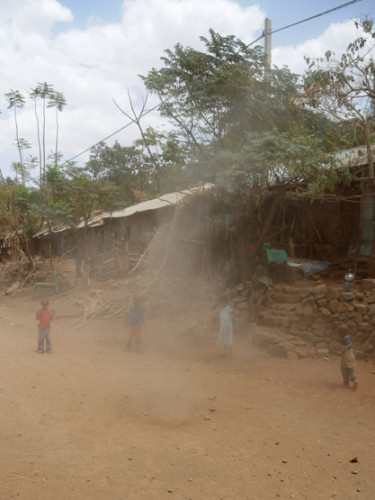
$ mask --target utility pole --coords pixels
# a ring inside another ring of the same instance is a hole
[[[272,26],[270,18],[266,18],[265,21],[264,37],[265,37],[264,49],[265,55],[265,68],[266,72],[270,71],[271,69],[271,38]]]

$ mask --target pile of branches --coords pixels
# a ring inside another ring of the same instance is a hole
[[[186,235],[186,221],[184,216],[194,197],[187,197],[182,203],[177,206],[174,215],[170,221],[159,228],[146,249],[129,272],[126,278],[122,280],[108,280],[104,283],[100,281],[99,276],[92,276],[90,283],[90,288],[85,291],[80,286],[79,290],[79,297],[72,291],[76,296],[75,305],[81,309],[81,318],[74,326],[82,327],[88,322],[98,317],[108,319],[125,317],[135,296],[140,298],[149,314],[170,314],[172,309],[175,315],[188,320],[194,312],[204,315],[207,301],[217,302],[217,296],[222,293],[222,283],[209,283],[206,276],[200,275],[192,272],[194,260],[189,258],[188,254],[181,255],[181,234]]]
[[[21,260],[13,261],[3,261],[0,265],[0,293],[4,293],[11,292],[15,291],[21,288],[30,280],[32,276],[35,271],[35,267],[26,258]]]

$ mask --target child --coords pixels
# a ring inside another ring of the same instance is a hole
[[[55,315],[54,310],[48,309],[49,301],[46,299],[41,299],[41,306],[43,307],[36,312],[36,320],[39,320],[38,329],[38,353],[44,353],[45,348],[44,343],[46,343],[46,352],[51,354],[52,350],[50,334],[50,323]]]
[[[346,324],[342,324],[337,327],[337,333],[340,337],[340,342],[344,347],[341,356],[341,370],[343,378],[343,381],[342,385],[349,388],[351,383],[351,387],[354,391],[357,390],[358,386],[357,376],[355,371],[356,365],[356,361],[352,346],[352,341],[349,335],[349,329]]]
[[[136,297],[132,306],[130,307],[128,321],[128,339],[126,345],[126,351],[130,351],[132,344],[134,338],[135,340],[135,347],[137,352],[142,352],[142,347],[141,328],[144,323],[143,313],[144,313],[143,307],[141,307],[140,298]]]
[[[219,345],[224,344],[224,356],[229,358],[232,354],[233,332],[233,327],[231,313],[232,315],[232,308],[228,303],[220,312],[220,328],[218,342]]]

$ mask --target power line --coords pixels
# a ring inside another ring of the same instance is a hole
[[[274,34],[289,28],[303,23],[330,13],[359,2],[363,0],[352,0],[349,2],[347,2],[329,10],[320,13],[310,17],[288,25],[270,32],[270,34]],[[71,161],[86,153],[99,144],[106,141],[112,137],[128,127],[134,123],[132,120],[128,123],[108,136],[89,147],[80,153],[62,163],[61,166],[62,166]],[[249,47],[253,45],[265,37],[265,32],[262,35],[252,42],[246,45]],[[153,111],[159,107],[159,104],[144,113],[147,114]]]
[[[62,166],[73,160],[86,153],[96,146],[100,144],[101,142],[105,142],[112,137],[128,127],[134,123],[134,121],[130,121],[125,125],[108,136],[102,139],[93,145],[87,148],[83,151],[71,158],[62,163],[60,166]],[[148,110],[143,113],[143,116],[148,114],[156,109],[161,105],[159,104]]]
[[[327,14],[338,10],[348,6],[359,2],[363,0],[353,0],[351,1],[346,3],[338,6],[329,10],[325,11],[310,17],[299,21],[288,25],[270,32],[270,34],[278,33],[279,32],[289,28],[303,23],[322,16]],[[265,33],[264,33],[252,42],[246,45],[249,47],[253,45],[262,39],[265,38]]]

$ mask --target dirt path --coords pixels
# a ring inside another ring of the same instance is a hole
[[[71,326],[72,319],[59,317],[64,306],[61,299],[54,304],[58,314],[52,332],[54,355],[37,355],[34,315],[38,302],[25,298],[3,298],[0,307],[0,348],[3,355],[0,367],[0,432],[1,440],[0,469],[0,499],[51,500],[99,499],[258,500],[277,498],[316,499],[375,499],[375,439],[374,424],[375,396],[373,366],[369,363],[359,365],[360,389],[355,393],[338,387],[339,375],[338,360],[291,361],[274,359],[255,351],[250,342],[237,339],[233,360],[220,359],[214,340],[198,341],[178,338],[161,323],[149,324],[145,334],[145,353],[124,353],[124,330],[120,321],[95,321],[78,330]],[[358,456],[358,463],[349,462]]]

